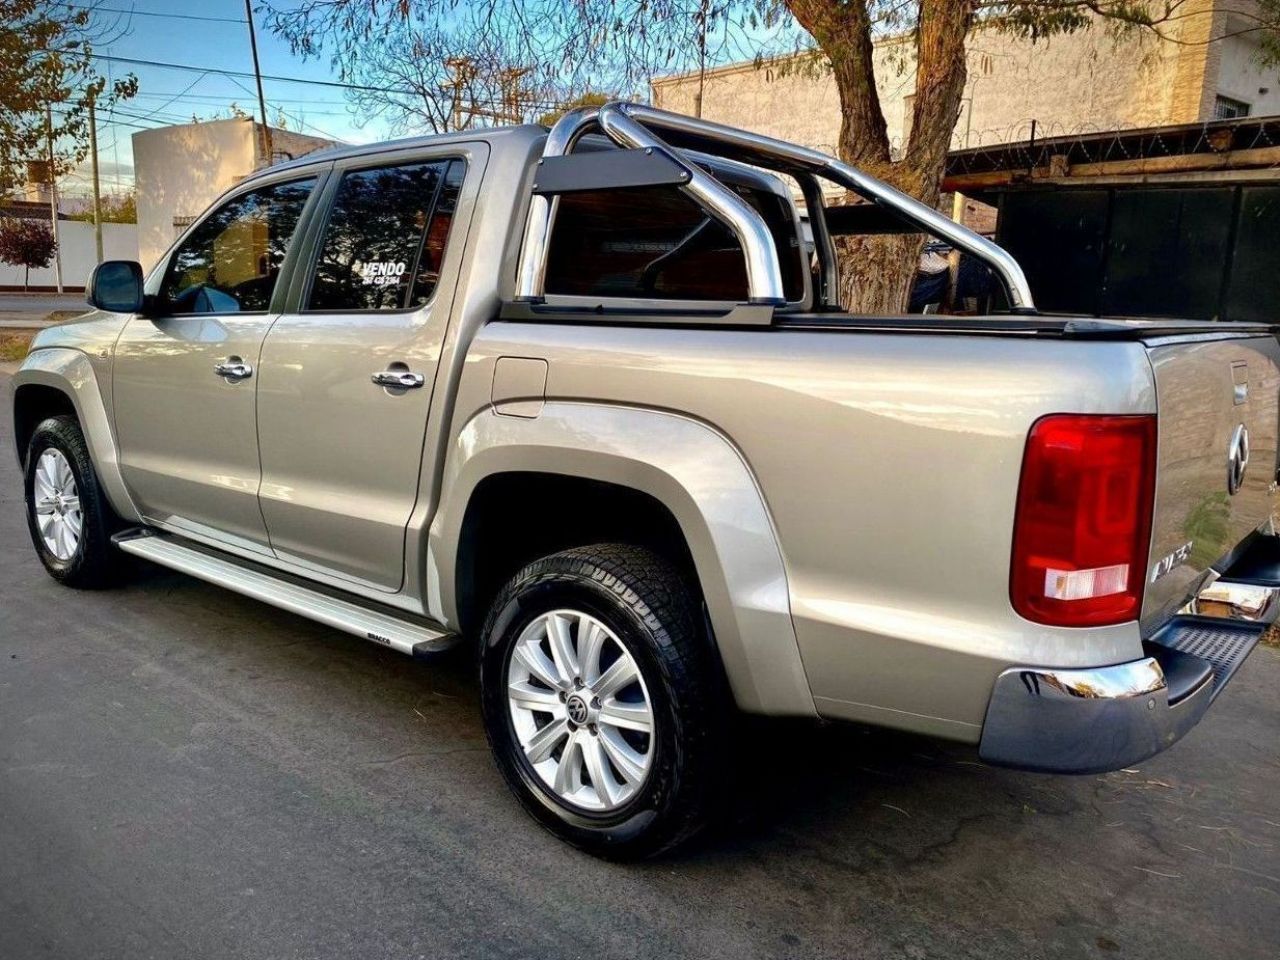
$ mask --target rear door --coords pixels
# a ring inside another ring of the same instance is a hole
[[[1274,337],[1231,338],[1210,334],[1180,340],[1156,341],[1148,345],[1155,376],[1158,418],[1158,462],[1152,538],[1143,615],[1144,622],[1160,621],[1179,605],[1211,566],[1223,570],[1223,563],[1251,533],[1270,522],[1276,505],[1277,435],[1280,419],[1280,345]]]
[[[273,320],[277,281],[290,264],[294,238],[319,177],[294,175],[240,192],[216,207],[192,228],[148,282],[155,309],[128,321],[117,343],[113,369],[114,411],[123,477],[146,518],[185,533],[267,554],[267,532],[257,502],[259,464],[255,412],[255,389],[261,345]]]
[[[427,418],[458,272],[443,269],[466,232],[453,222],[464,180],[474,168],[476,145],[454,145],[376,160],[367,156],[338,164],[326,194],[327,219],[320,225],[305,280],[294,285],[298,309],[278,319],[264,343],[258,392],[258,431],[262,461],[261,509],[274,551],[283,560],[384,591],[398,591],[403,579],[405,529],[416,501]]]

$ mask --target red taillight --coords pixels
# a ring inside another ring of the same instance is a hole
[[[1011,597],[1015,610],[1030,621],[1061,626],[1086,626],[1118,623],[1136,618],[1141,608],[1153,503],[1156,437],[1155,416],[1053,415],[1037,420],[1028,436],[1019,488],[1013,542]]]

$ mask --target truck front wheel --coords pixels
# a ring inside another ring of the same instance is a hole
[[[82,431],[73,417],[59,416],[41,421],[31,437],[25,462],[24,490],[29,531],[37,553],[50,575],[67,586],[96,589],[116,582],[118,561],[109,538],[118,523],[98,482]]]
[[[574,549],[535,561],[517,573],[497,596],[485,626],[481,659],[481,688],[486,731],[502,774],[528,812],[555,835],[591,853],[621,860],[653,855],[689,839],[705,822],[711,807],[725,711],[720,682],[693,593],[677,569],[650,551],[628,546],[608,544]]]

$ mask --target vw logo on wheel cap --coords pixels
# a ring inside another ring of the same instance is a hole
[[[1229,494],[1233,495],[1238,492],[1242,484],[1249,461],[1249,434],[1246,426],[1242,423],[1235,429],[1229,446],[1228,455],[1227,485]]]
[[[566,709],[568,717],[575,724],[581,725],[586,723],[589,715],[588,705],[582,697],[577,695],[571,695],[566,702]]]

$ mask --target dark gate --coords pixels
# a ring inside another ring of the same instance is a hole
[[[1114,316],[1175,317],[1280,322],[1280,186],[1269,185],[1081,188],[1009,191],[1001,196],[997,239],[1022,263],[1038,306],[1045,311]]]

